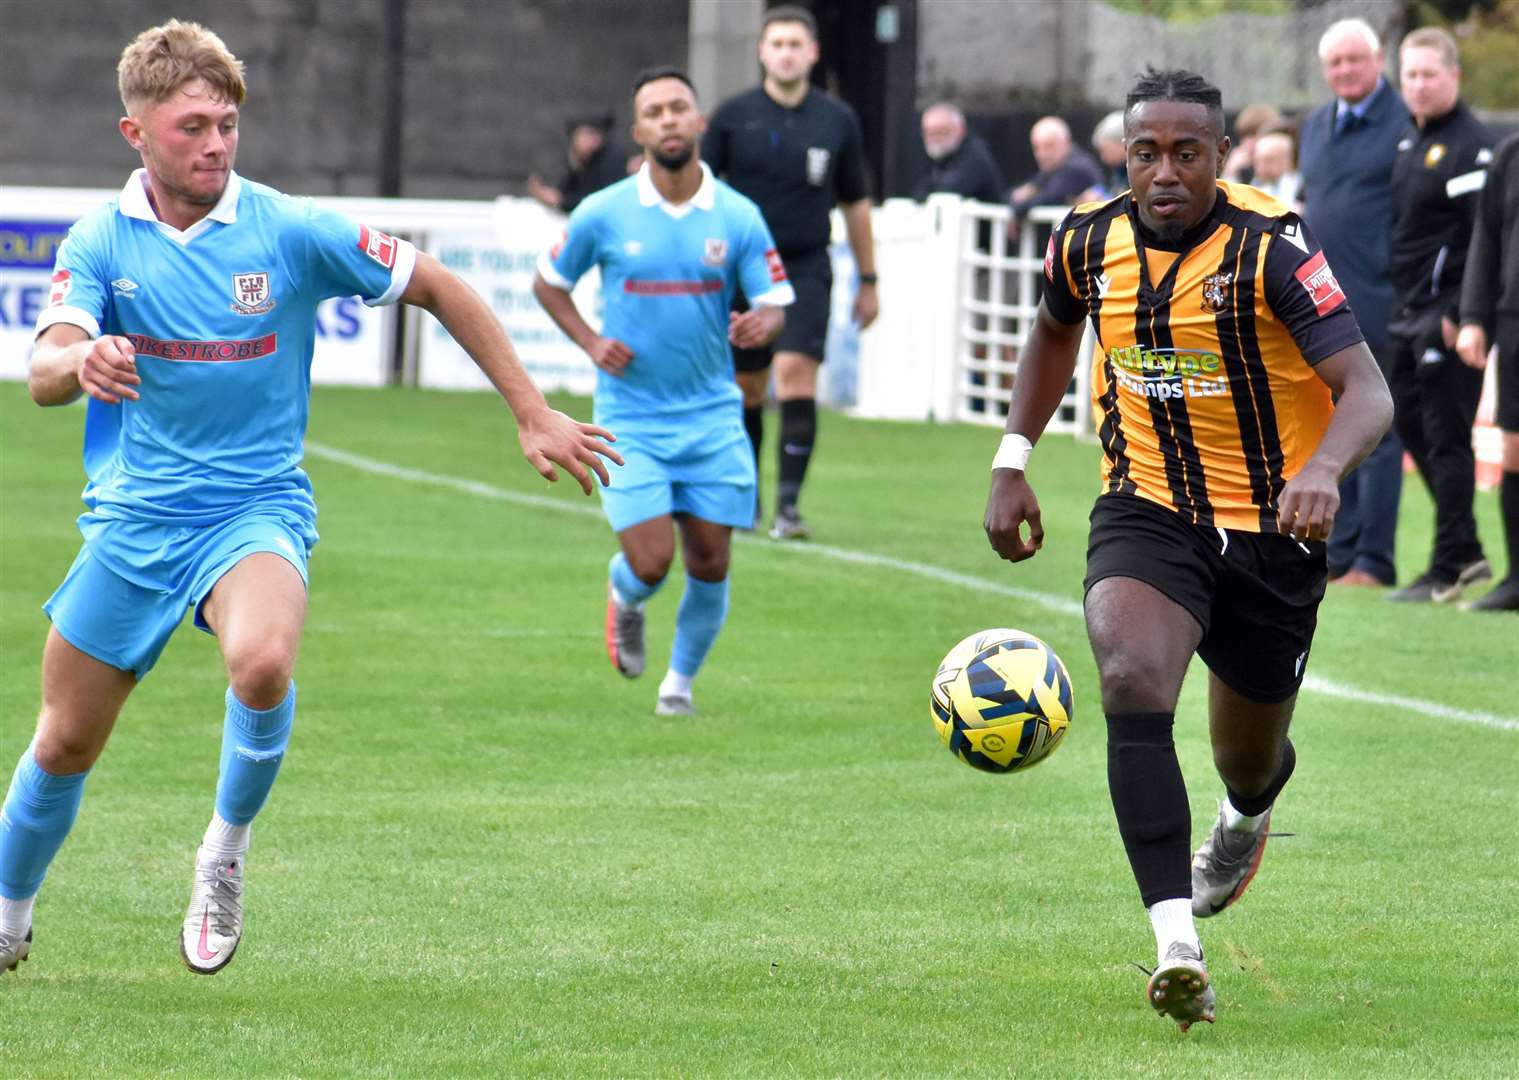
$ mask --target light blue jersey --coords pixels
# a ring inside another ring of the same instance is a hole
[[[728,337],[729,310],[735,286],[741,284],[754,306],[790,304],[794,294],[761,213],[753,202],[711,175],[704,163],[702,184],[691,200],[677,207],[665,201],[653,184],[647,164],[640,172],[589,197],[573,212],[563,241],[540,259],[538,270],[546,282],[567,291],[594,265],[601,269],[605,313],[601,334],[627,344],[634,357],[621,377],[599,372],[595,397],[595,420],[619,433],[687,433],[718,418],[741,418],[741,393],[735,381]]]
[[[205,218],[183,232],[159,221],[147,197],[143,170],[130,177],[118,200],[76,223],[59,251],[49,303],[38,320],[37,332],[62,321],[90,333],[126,336],[135,345],[140,398],[113,405],[89,399],[84,442],[87,513],[79,520],[88,544],[116,572],[148,586],[162,585],[151,570],[152,553],[130,538],[151,535],[153,527],[211,527],[258,505],[307,522],[314,542],[315,509],[307,476],[299,466],[307,423],[316,308],[323,299],[356,294],[372,305],[394,302],[406,288],[417,256],[411,245],[233,174],[220,201]]]
[[[49,303],[37,321],[37,334],[60,322],[78,326],[91,336],[125,336],[135,345],[139,398],[113,405],[88,399],[84,443],[86,513],[78,521],[85,543],[68,576],[44,606],[63,639],[104,663],[145,678],[190,605],[198,627],[208,629],[202,606],[218,580],[244,558],[262,552],[278,554],[307,577],[307,557],[317,538],[311,484],[299,465],[306,428],[317,305],[326,298],[356,294],[372,305],[394,302],[409,282],[417,254],[411,245],[232,174],[223,195],[206,216],[183,232],[159,220],[147,196],[145,172],[137,171],[115,202],[75,224],[58,254]]]

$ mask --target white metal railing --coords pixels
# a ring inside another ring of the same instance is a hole
[[[952,195],[934,195],[924,203],[889,199],[875,214],[876,261],[880,272],[881,315],[876,325],[861,336],[855,414],[877,418],[928,419],[1001,425],[1005,421],[1019,360],[1038,308],[1044,237],[1065,212],[1064,208],[1036,208],[1015,244],[1009,245],[1006,233],[1010,207],[969,202]],[[1047,429],[1090,436],[1089,367],[1093,344],[1089,330],[1083,340],[1075,378]]]
[[[961,205],[958,237],[957,307],[954,325],[954,419],[1000,425],[1005,421],[1017,375],[1019,357],[1034,324],[1039,304],[1044,249],[1050,229],[1064,217],[1067,207],[1034,207],[1020,230],[1014,247],[1008,237],[1010,206],[967,202]],[[1046,430],[1088,435],[1092,432],[1089,388],[1092,333],[1087,327],[1072,382]]]

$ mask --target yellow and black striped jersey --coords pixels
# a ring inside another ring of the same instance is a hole
[[[1075,207],[1052,234],[1045,262],[1045,305],[1056,319],[1071,326],[1089,317],[1097,338],[1091,383],[1095,416],[1104,453],[1102,492],[1133,494],[1171,508],[1198,525],[1276,533],[1276,503],[1282,488],[1316,450],[1333,412],[1330,392],[1311,366],[1363,338],[1321,249],[1300,218],[1285,205],[1249,186],[1218,182],[1220,194],[1210,215],[1172,244],[1142,234],[1131,195]]]

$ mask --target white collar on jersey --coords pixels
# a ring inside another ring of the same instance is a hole
[[[212,221],[228,224],[236,222],[241,182],[237,174],[231,172],[222,196],[207,214],[188,229],[182,231],[160,220],[148,198],[147,190],[146,169],[140,168],[132,173],[122,191],[118,206],[123,216],[154,223],[170,238],[183,245],[207,229]]]
[[[649,164],[645,161],[636,175],[636,185],[641,204],[646,207],[658,206],[673,217],[678,218],[685,216],[693,208],[711,212],[715,204],[715,181],[706,162],[699,162],[702,175],[702,182],[690,200],[682,204],[672,204],[663,197],[653,183]]]

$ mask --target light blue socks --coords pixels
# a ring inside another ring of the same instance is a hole
[[[228,689],[226,696],[226,713],[216,803],[217,813],[231,825],[247,825],[261,809],[278,773],[289,738],[296,706],[296,686],[292,680],[284,700],[272,708],[260,711],[248,708]]]
[[[74,823],[79,808],[88,771],[58,777],[39,768],[30,745],[18,762],[4,806],[0,810],[0,895],[10,900],[25,900],[35,895],[43,882],[47,869]]]
[[[670,663],[671,670],[688,678],[695,676],[713,645],[725,620],[728,608],[728,581],[708,582],[688,577],[677,614],[675,635]]]
[[[656,593],[664,583],[664,579],[652,585],[646,584],[633,572],[622,551],[620,550],[613,555],[609,564],[609,572],[610,580],[619,601],[624,604],[641,605]]]

